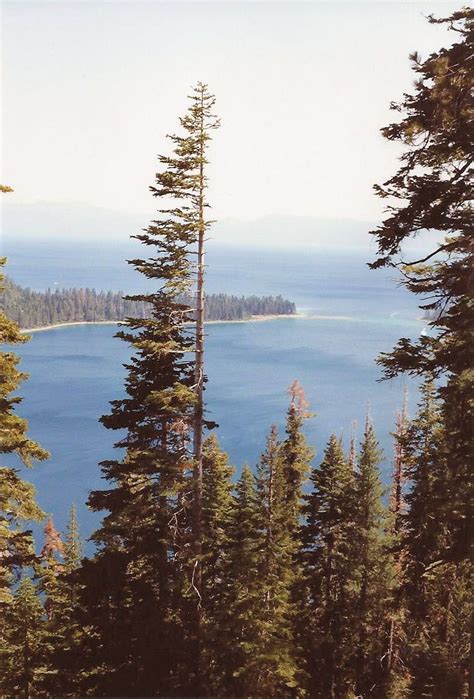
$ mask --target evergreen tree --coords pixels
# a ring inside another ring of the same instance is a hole
[[[34,487],[21,479],[17,469],[0,465],[0,606],[11,601],[10,586],[16,574],[34,561],[34,553],[31,532],[23,529],[22,523],[29,521],[41,521],[43,514],[34,499]],[[18,415],[16,410],[21,401],[18,396],[12,395],[27,375],[18,369],[19,358],[9,350],[0,352],[0,454],[15,454],[23,465],[31,468],[33,460],[46,460],[49,454],[35,442],[28,438],[27,431],[28,425],[26,420]],[[28,336],[21,334],[17,325],[0,312],[0,344],[22,344],[28,340]],[[3,289],[1,269],[5,263],[5,258],[0,258],[0,293]]]
[[[80,689],[80,681],[79,677],[82,666],[81,655],[84,645],[84,633],[83,626],[80,622],[79,604],[80,596],[80,567],[82,555],[82,545],[77,518],[76,507],[73,503],[70,509],[69,517],[64,538],[63,551],[63,562],[60,574],[60,582],[62,598],[62,608],[60,620],[60,628],[56,630],[53,643],[55,651],[53,666],[57,671],[58,683],[55,688],[54,694],[78,694]]]
[[[356,554],[357,514],[355,502],[355,475],[336,436],[332,435],[325,451],[323,460],[318,468],[313,469],[310,478],[313,489],[305,498],[304,512],[306,520],[302,530],[304,589],[306,605],[301,621],[306,670],[309,678],[309,695],[323,699],[346,697],[355,683],[353,661],[356,611],[358,599],[355,566]]]
[[[402,542],[404,555],[403,562],[403,600],[407,609],[407,629],[408,639],[406,657],[412,679],[411,689],[413,696],[426,697],[463,696],[466,686],[468,666],[470,601],[469,571],[466,564],[455,561],[444,561],[439,555],[449,539],[449,533],[446,529],[446,518],[443,514],[447,478],[445,436],[442,408],[433,382],[428,380],[422,387],[418,414],[407,428],[404,445],[410,489],[406,496],[407,510],[403,517]]]
[[[42,597],[42,603],[44,610],[42,629],[43,641],[42,647],[43,669],[36,685],[36,691],[40,694],[51,694],[58,686],[58,669],[55,664],[55,656],[59,645],[61,644],[64,626],[67,621],[64,617],[64,600],[60,577],[62,570],[63,545],[59,531],[55,527],[52,517],[49,517],[44,527],[44,543],[39,556],[39,561],[35,566],[36,577],[38,581],[38,590]]]
[[[8,317],[23,328],[31,328],[47,326],[53,323],[80,322],[121,321],[130,316],[144,318],[148,316],[151,309],[145,301],[134,301],[123,298],[123,292],[108,292],[91,289],[63,288],[41,292],[21,287],[6,277],[4,294],[0,300],[0,307]],[[224,294],[210,294],[205,297],[204,317],[206,321],[215,320],[241,320],[248,319],[255,315],[291,315],[296,313],[295,304],[278,296],[257,297],[257,296],[240,297]],[[192,294],[182,294],[178,299],[186,306],[196,305]],[[195,309],[190,315],[191,319],[195,319],[196,315]]]
[[[193,543],[195,551],[196,573],[194,581],[198,595],[201,593],[202,521],[203,457],[204,406],[203,395],[205,379],[204,368],[204,314],[205,236],[211,224],[204,216],[209,205],[206,198],[207,181],[206,168],[208,161],[206,156],[211,130],[218,127],[219,123],[212,111],[215,104],[215,98],[209,94],[206,84],[198,83],[191,98],[192,104],[188,112],[181,122],[186,132],[186,137],[173,137],[177,146],[175,152],[178,157],[177,167],[172,177],[162,184],[161,194],[179,196],[185,195],[191,205],[185,221],[193,227],[196,237],[196,295],[195,324],[196,330],[194,387],[196,394],[193,427],[193,447],[194,465],[193,469],[194,489],[193,516]],[[182,176],[183,158],[188,170],[188,179],[183,182]],[[168,158],[167,165],[176,168],[176,161],[171,163]],[[199,611],[196,625],[199,627]],[[200,633],[197,627],[198,643]]]
[[[402,103],[392,107],[403,115],[401,121],[389,125],[381,132],[388,140],[401,142],[406,148],[399,171],[383,185],[375,187],[378,195],[391,200],[390,215],[374,232],[380,255],[371,267],[390,265],[400,268],[407,289],[425,298],[422,308],[433,313],[432,332],[415,342],[403,337],[391,353],[382,355],[380,360],[388,378],[405,371],[429,377],[444,375],[447,379],[440,392],[446,406],[445,416],[451,425],[446,437],[450,457],[447,467],[450,476],[446,494],[450,536],[447,546],[451,558],[468,559],[472,550],[472,504],[474,500],[473,483],[470,474],[470,459],[473,451],[472,374],[472,327],[474,320],[472,301],[472,269],[473,265],[471,187],[473,130],[471,89],[473,52],[473,9],[465,8],[444,19],[429,21],[448,25],[455,31],[459,41],[432,54],[424,62],[416,53],[412,55],[413,68],[417,75],[414,94],[405,96]],[[422,259],[408,260],[400,253],[403,243],[423,230],[428,231],[430,238],[443,236]]]
[[[40,563],[37,574],[41,582],[40,587],[41,591],[45,593],[45,607],[49,620],[54,623],[54,619],[60,611],[56,607],[56,601],[59,575],[62,568],[61,560],[63,556],[64,551],[60,533],[55,527],[52,517],[49,517],[44,528],[44,542],[43,547],[40,553]]]
[[[351,427],[351,435],[349,444],[348,459],[348,463],[351,468],[355,470],[356,464],[356,429],[357,425],[356,421],[353,421]]]
[[[395,537],[400,537],[403,529],[403,516],[406,510],[405,494],[407,475],[406,453],[407,441],[406,435],[408,422],[407,411],[407,395],[405,391],[403,405],[401,411],[397,411],[395,430],[392,434],[394,441],[394,453],[389,506],[389,510],[391,515],[391,522],[392,532]]]
[[[289,487],[297,488],[295,480],[287,480],[289,468],[305,450],[295,450],[285,452],[294,456],[294,461],[285,461],[283,446],[278,440],[276,428],[272,427],[254,478],[246,466],[238,483],[233,519],[230,529],[230,580],[226,638],[230,648],[227,679],[232,696],[255,697],[279,696],[284,697],[297,696],[300,670],[294,638],[294,618],[293,591],[296,576],[295,543],[295,509],[288,504]],[[297,427],[295,427],[295,444],[301,447]],[[295,495],[294,508],[299,507],[299,501]]]
[[[9,687],[11,667],[10,660],[18,649],[14,635],[20,633],[20,629],[15,627],[21,616],[17,613],[19,602],[13,598],[13,586],[23,571],[35,561],[34,547],[31,531],[25,528],[25,524],[34,521],[40,521],[44,515],[35,500],[35,492],[33,486],[22,479],[17,468],[0,465],[0,691],[10,691],[4,687]],[[27,421],[15,412],[22,399],[14,394],[19,385],[28,375],[18,369],[19,358],[10,350],[0,352],[0,454],[15,455],[24,466],[31,467],[33,460],[45,460],[50,455],[28,436],[27,431]],[[21,344],[30,339],[19,332],[18,326],[0,312],[0,344]],[[5,258],[0,258],[0,293],[3,288],[2,284],[3,278],[1,271],[5,262]],[[22,595],[27,595],[26,581],[22,588]],[[26,687],[26,679],[22,681],[21,691]]]
[[[229,529],[230,549],[230,586],[228,612],[222,624],[222,628],[229,641],[225,674],[225,682],[227,689],[226,696],[245,697],[252,696],[255,678],[249,670],[260,635],[260,619],[256,612],[261,606],[261,592],[256,584],[258,576],[259,551],[261,540],[259,534],[257,514],[257,503],[254,478],[249,468],[246,464],[236,485],[235,503]]]
[[[127,298],[148,303],[152,311],[148,318],[129,318],[117,336],[129,343],[136,352],[127,368],[126,398],[112,402],[112,412],[101,420],[107,428],[127,431],[115,446],[126,451],[122,459],[102,462],[103,475],[113,485],[109,490],[92,492],[89,503],[94,510],[109,510],[101,528],[93,536],[100,549],[92,562],[84,567],[85,603],[91,605],[93,624],[91,658],[99,652],[95,669],[90,668],[94,691],[148,695],[181,691],[185,685],[199,695],[201,678],[200,656],[201,652],[202,462],[200,439],[203,425],[202,416],[202,391],[205,378],[202,369],[202,339],[197,321],[197,344],[188,325],[191,309],[179,299],[192,290],[194,267],[191,254],[198,253],[198,274],[202,275],[202,237],[210,224],[204,220],[206,178],[204,172],[206,147],[214,121],[210,112],[213,102],[205,86],[199,83],[191,97],[192,105],[181,123],[186,135],[170,137],[174,145],[173,156],[158,156],[165,170],[157,174],[153,195],[173,200],[170,208],[159,210],[161,217],[135,238],[154,249],[153,257],[129,261],[139,271],[158,283],[157,291]],[[190,433],[194,434],[194,449],[190,445]],[[199,359],[193,362],[190,356],[194,351]],[[189,471],[193,473],[190,497]],[[188,530],[192,511],[192,534]],[[111,586],[102,589],[104,580]]]
[[[289,388],[290,401],[287,413],[286,426],[286,437],[279,447],[279,459],[282,465],[282,499],[279,512],[281,517],[280,530],[285,538],[286,559],[285,564],[285,581],[290,594],[289,614],[292,628],[292,653],[299,683],[303,681],[302,669],[304,661],[301,655],[302,631],[304,636],[305,630],[300,628],[301,614],[305,606],[305,588],[301,564],[301,540],[300,533],[303,502],[302,497],[302,487],[308,476],[314,452],[308,445],[302,430],[306,420],[313,417],[302,387],[296,379]]]
[[[80,566],[81,544],[78,528],[75,505],[70,507],[70,513],[64,542],[50,519],[45,528],[45,542],[40,555],[41,563],[37,573],[45,597],[44,605],[47,615],[45,629],[47,636],[45,663],[45,669],[39,689],[49,696],[60,696],[77,694],[80,688],[81,656],[84,649],[83,629],[78,620],[79,611],[78,607],[79,593],[77,575]]]
[[[206,668],[204,682],[208,694],[217,695],[226,691],[225,667],[227,663],[227,654],[232,641],[225,633],[225,619],[228,612],[229,598],[229,589],[231,585],[230,568],[230,535],[229,530],[232,522],[234,501],[232,494],[233,486],[231,480],[234,470],[228,463],[228,457],[220,448],[216,436],[212,435],[203,443],[203,551],[202,608],[204,632],[203,650],[204,654],[203,663]]]
[[[63,546],[64,570],[67,573],[72,573],[79,568],[82,556],[82,545],[77,517],[77,512],[76,505],[72,504],[70,508],[68,521]],[[73,603],[75,595],[71,590],[71,599]]]
[[[356,678],[356,694],[362,696],[383,696],[388,689],[383,671],[385,654],[387,649],[387,634],[391,578],[392,574],[386,537],[387,518],[382,499],[384,492],[380,479],[379,466],[382,456],[371,422],[368,416],[358,458],[355,483],[356,527],[355,537],[357,546],[357,556],[353,563],[357,573],[356,622],[354,667]]]
[[[388,507],[387,532],[387,542],[390,554],[392,572],[391,591],[391,600],[388,624],[388,640],[386,656],[386,676],[387,686],[390,690],[389,697],[396,699],[407,696],[409,678],[403,658],[403,648],[406,644],[406,609],[402,602],[401,589],[403,576],[404,552],[402,541],[402,535],[404,528],[404,515],[406,511],[406,501],[407,462],[406,455],[408,419],[407,414],[407,395],[405,391],[402,409],[397,412],[395,430],[392,434],[394,441],[394,451]]]
[[[45,669],[44,660],[46,641],[44,610],[36,589],[30,578],[23,576],[15,593],[13,601],[6,611],[6,620],[9,631],[6,637],[5,657],[2,663],[2,681],[0,686],[3,696],[17,696],[26,699],[37,695]]]
[[[437,560],[437,553],[443,545],[444,534],[442,520],[439,515],[439,509],[443,507],[443,481],[445,474],[444,433],[441,408],[433,381],[424,381],[421,391],[421,400],[417,416],[407,427],[403,440],[406,463],[406,475],[409,481],[410,488],[405,497],[407,509],[402,516],[402,538],[405,555],[405,587],[411,590],[410,595],[411,603],[419,608],[416,616],[423,613],[423,575],[427,567]],[[410,612],[416,613],[413,605]]]
[[[278,441],[276,428],[272,427],[267,442],[266,450],[262,455],[256,471],[256,495],[257,501],[256,516],[257,530],[254,536],[259,544],[257,559],[257,574],[255,581],[258,605],[254,615],[259,618],[259,635],[255,640],[252,656],[245,669],[249,683],[253,684],[252,696],[275,696],[288,697],[293,696],[296,689],[298,668],[293,638],[292,595],[295,573],[294,519],[299,508],[299,480],[297,475],[304,467],[301,462],[302,451],[299,436],[296,413],[291,403],[289,420],[290,428],[288,437],[286,459],[282,457],[282,445]],[[289,442],[294,436],[294,443]]]
[[[305,421],[313,415],[308,411],[309,405],[301,385],[296,379],[289,388],[290,402],[287,414],[286,429],[286,438],[280,446],[280,455],[283,465],[284,491],[283,495],[289,530],[293,534],[297,531],[299,525],[301,506],[302,486],[308,475],[311,461],[314,455],[313,450],[308,446],[302,430]]]
[[[443,549],[432,553],[447,563],[457,561],[465,571],[471,570],[474,559],[473,517],[474,483],[471,474],[471,462],[473,450],[473,418],[472,329],[474,318],[472,299],[472,269],[473,265],[471,192],[473,128],[472,109],[473,9],[466,7],[443,19],[429,18],[432,23],[446,24],[456,32],[457,42],[432,54],[424,62],[416,53],[412,55],[413,67],[418,77],[413,94],[405,95],[402,103],[392,107],[403,114],[401,121],[390,125],[382,131],[390,141],[400,141],[406,148],[399,171],[383,185],[375,188],[380,197],[392,199],[388,218],[374,232],[378,243],[379,255],[371,267],[396,266],[401,270],[408,290],[425,298],[422,308],[430,313],[433,332],[415,342],[403,337],[391,353],[382,355],[380,359],[388,378],[407,371],[428,378],[444,376],[440,394],[443,402],[442,411],[446,429],[444,441],[447,457],[445,462],[444,495],[445,507],[438,511],[447,534]],[[400,251],[405,242],[421,231],[439,240],[424,257],[414,260],[404,258]],[[474,622],[472,628],[469,694],[474,694]]]

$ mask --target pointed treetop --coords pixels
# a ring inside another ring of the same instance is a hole
[[[66,567],[72,569],[79,567],[82,555],[82,546],[77,518],[77,512],[74,502],[71,506],[67,526],[64,547],[64,559]]]
[[[352,469],[356,464],[356,435],[357,421],[353,420],[351,424],[351,433],[349,451],[348,462]]]

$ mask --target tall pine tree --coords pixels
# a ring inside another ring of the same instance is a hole
[[[306,520],[302,530],[302,554],[306,604],[301,621],[304,629],[302,633],[305,649],[305,663],[309,681],[308,691],[311,696],[323,699],[345,697],[354,686],[355,676],[353,662],[355,622],[357,602],[356,572],[354,564],[356,555],[357,513],[355,498],[355,475],[336,436],[332,435],[326,448],[322,462],[311,474],[312,491],[306,496],[304,512]]]
[[[417,77],[414,93],[405,95],[401,103],[392,107],[402,115],[400,121],[391,124],[381,132],[388,140],[400,142],[405,148],[399,169],[383,186],[376,186],[377,195],[390,201],[388,218],[373,232],[378,244],[378,258],[371,267],[396,266],[401,270],[406,288],[422,297],[422,307],[430,312],[433,332],[414,341],[402,337],[392,352],[382,355],[380,360],[388,378],[405,371],[428,378],[440,376],[444,378],[440,391],[446,428],[445,443],[448,456],[446,462],[444,525],[448,535],[443,549],[433,553],[447,562],[456,560],[472,571],[474,560],[473,514],[474,486],[471,471],[471,462],[474,446],[472,425],[474,420],[472,405],[473,383],[472,360],[472,328],[474,321],[472,298],[472,180],[474,132],[472,114],[473,26],[474,10],[466,7],[443,19],[429,18],[431,23],[444,24],[457,33],[455,43],[432,54],[425,61],[415,52],[411,57]],[[415,260],[405,257],[402,252],[403,244],[423,231],[433,241],[427,254]],[[473,614],[471,646],[470,695],[474,694],[474,618]]]
[[[18,469],[0,465],[0,605],[8,603],[11,599],[10,586],[16,574],[21,573],[22,568],[31,564],[34,559],[34,552],[31,531],[25,529],[24,524],[30,521],[41,521],[43,514],[34,499],[34,488],[20,477]],[[21,398],[13,394],[28,375],[18,369],[19,358],[10,349],[0,352],[0,454],[16,455],[21,464],[31,468],[33,460],[43,461],[50,455],[35,442],[29,438],[27,433],[28,422],[17,414],[17,407],[21,402]],[[20,333],[18,326],[10,320],[0,310],[0,345],[20,345],[28,341],[28,336]],[[6,261],[5,257],[0,259],[0,293],[3,289],[2,282],[4,277],[1,271]]]
[[[103,655],[92,674],[95,691],[127,691],[130,695],[179,692],[183,684],[199,695],[201,678],[202,453],[203,411],[203,347],[202,342],[203,238],[211,222],[205,220],[206,152],[211,130],[217,125],[211,112],[214,101],[200,82],[193,92],[188,113],[180,120],[185,135],[170,135],[174,148],[172,156],[158,156],[164,171],[157,173],[153,194],[171,205],[159,210],[160,218],[152,222],[144,233],[134,236],[153,251],[151,258],[130,260],[137,270],[157,283],[156,291],[127,298],[148,303],[151,310],[149,318],[129,318],[117,336],[131,345],[135,353],[127,367],[126,398],[112,402],[112,413],[101,419],[106,428],[126,431],[116,446],[125,451],[122,459],[102,462],[103,476],[112,484],[109,490],[92,492],[89,503],[94,510],[109,510],[101,528],[93,536],[100,548],[93,562],[85,567],[85,594],[96,613],[92,639],[102,639],[95,649]],[[196,288],[198,309],[191,309],[179,299]],[[197,315],[195,338],[189,324],[194,311]],[[185,590],[191,591],[192,604],[184,601]],[[102,580],[107,581],[111,588],[101,591]]]
[[[313,451],[308,445],[302,430],[304,423],[313,415],[309,411],[309,404],[305,396],[304,390],[299,382],[295,379],[289,388],[290,401],[287,413],[286,430],[286,437],[280,447],[280,456],[283,466],[284,490],[283,495],[289,530],[293,535],[299,528],[302,501],[302,487],[309,474],[310,463],[314,455]]]
[[[216,435],[212,434],[203,444],[203,521],[202,525],[203,543],[202,613],[203,619],[203,663],[205,670],[203,680],[203,686],[208,695],[218,695],[227,692],[226,667],[228,653],[233,641],[227,632],[225,621],[228,613],[230,598],[231,579],[230,530],[234,514],[234,505],[232,477],[234,470],[229,464],[227,455],[220,449]]]
[[[255,696],[293,696],[297,686],[298,664],[293,635],[292,595],[295,576],[295,518],[299,509],[299,480],[297,474],[306,464],[298,468],[301,455],[299,451],[298,429],[296,425],[288,438],[295,437],[291,459],[282,458],[282,445],[278,441],[276,427],[272,428],[268,437],[266,449],[262,455],[256,471],[256,494],[257,498],[256,517],[257,530],[254,536],[258,545],[257,564],[257,575],[254,581],[259,596],[255,615],[260,621],[259,635],[254,646],[252,656],[244,670],[253,678]]]
[[[3,696],[19,696],[25,699],[39,695],[44,675],[47,670],[46,659],[47,637],[45,618],[45,611],[36,588],[31,579],[25,575],[21,579],[11,605],[5,610],[4,619],[7,629],[2,646],[2,673],[0,687]]]
[[[236,485],[235,504],[229,529],[230,547],[230,588],[228,612],[223,622],[223,629],[229,640],[227,660],[225,671],[226,695],[240,697],[252,696],[255,685],[255,679],[252,672],[252,661],[254,652],[260,637],[260,618],[255,612],[261,607],[261,592],[256,584],[259,568],[259,552],[261,540],[259,534],[257,514],[257,502],[254,477],[246,464]]]
[[[444,560],[440,553],[446,549],[450,534],[446,527],[448,519],[444,512],[448,473],[446,462],[449,458],[446,449],[442,407],[434,383],[428,379],[422,387],[418,413],[408,426],[405,437],[406,470],[410,486],[406,496],[407,510],[404,514],[401,538],[403,550],[403,601],[408,612],[406,621],[408,642],[404,659],[411,673],[411,694],[421,697],[444,696],[464,696],[467,681],[470,613],[471,604],[469,571],[465,562]]]
[[[20,603],[23,598],[33,599],[33,593],[24,581],[20,602],[14,595],[14,585],[25,570],[36,561],[31,530],[27,528],[30,522],[42,520],[44,514],[36,503],[34,487],[22,478],[18,468],[0,464],[0,689],[6,693],[12,693],[10,678],[12,667],[9,663],[21,647],[21,630],[18,626],[21,620]],[[14,394],[21,382],[28,376],[18,369],[19,358],[9,349],[0,351],[0,454],[14,455],[21,465],[31,467],[34,460],[42,461],[48,458],[48,453],[27,436],[28,425],[26,420],[18,415],[17,409],[22,399]],[[28,336],[21,334],[17,325],[11,321],[0,310],[0,345],[19,345],[29,340]],[[23,691],[30,686],[30,670],[19,680],[18,691]],[[2,283],[3,279],[2,269],[6,258],[0,258],[0,294],[3,289]]]
[[[382,670],[387,667],[386,657],[389,622],[389,607],[392,572],[386,536],[387,515],[382,499],[384,490],[381,484],[379,466],[383,457],[370,419],[367,415],[365,429],[357,461],[357,469],[355,479],[356,526],[355,537],[357,555],[352,563],[357,574],[357,589],[355,602],[356,619],[354,639],[355,643],[354,663],[356,679],[356,694],[362,696],[384,696],[390,688],[390,680]]]

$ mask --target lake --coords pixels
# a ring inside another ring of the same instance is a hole
[[[312,250],[292,252],[214,248],[209,253],[208,291],[235,293],[280,293],[296,303],[305,316],[256,322],[207,324],[207,372],[209,379],[205,397],[210,418],[219,423],[218,438],[239,472],[244,462],[254,465],[264,446],[267,430],[274,422],[282,431],[288,399],[287,388],[295,378],[301,381],[316,417],[307,424],[306,434],[320,457],[331,432],[342,435],[347,446],[352,421],[356,419],[360,438],[368,401],[378,437],[385,452],[384,478],[390,473],[392,452],[391,437],[397,408],[401,405],[405,379],[379,383],[380,371],[374,361],[379,352],[389,350],[400,336],[415,337],[424,329],[415,300],[393,282],[387,272],[370,272],[365,265],[365,256]],[[111,457],[117,434],[103,428],[97,419],[108,410],[108,401],[123,395],[124,364],[129,356],[128,346],[113,337],[115,328],[111,325],[87,325],[35,332],[30,343],[15,350],[22,356],[22,368],[31,375],[20,391],[24,398],[20,413],[30,421],[30,435],[51,452],[51,459],[25,474],[36,486],[40,505],[53,516],[58,527],[63,529],[71,502],[77,503],[83,535],[89,535],[99,518],[84,507],[89,490],[102,487],[98,462]],[[88,258],[74,249],[54,255],[44,254],[43,263],[32,268],[22,263],[21,252],[9,251],[8,272],[16,282],[43,289],[60,279],[62,285],[134,290],[144,287],[139,275],[118,260],[110,263],[91,254]],[[414,382],[410,382],[411,404],[416,402]]]

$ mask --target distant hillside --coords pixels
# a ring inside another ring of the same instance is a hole
[[[94,241],[98,237],[102,240],[126,240],[132,232],[141,230],[150,216],[145,212],[140,213],[122,212],[74,202],[54,202],[16,203],[13,198],[2,202],[2,226],[6,240],[42,237],[55,240],[74,239]],[[211,230],[211,237],[215,242],[241,246],[282,248],[310,247],[337,249],[358,248],[367,253],[372,242],[367,232],[375,227],[377,223],[343,218],[327,218],[312,216],[268,215],[252,220],[244,220],[225,218],[216,221]],[[5,249],[12,246],[8,244]]]
[[[145,317],[149,312],[149,305],[145,302],[124,300],[122,292],[98,292],[93,289],[57,289],[53,291],[39,292],[26,288],[22,288],[7,277],[5,291],[0,298],[0,307],[6,314],[23,328],[33,328],[69,322],[86,322],[119,321],[129,317]],[[253,316],[290,315],[296,312],[295,304],[279,296],[236,296],[224,294],[211,294],[206,297],[205,306],[205,320],[244,320]],[[191,298],[183,297],[183,302],[193,306]]]

